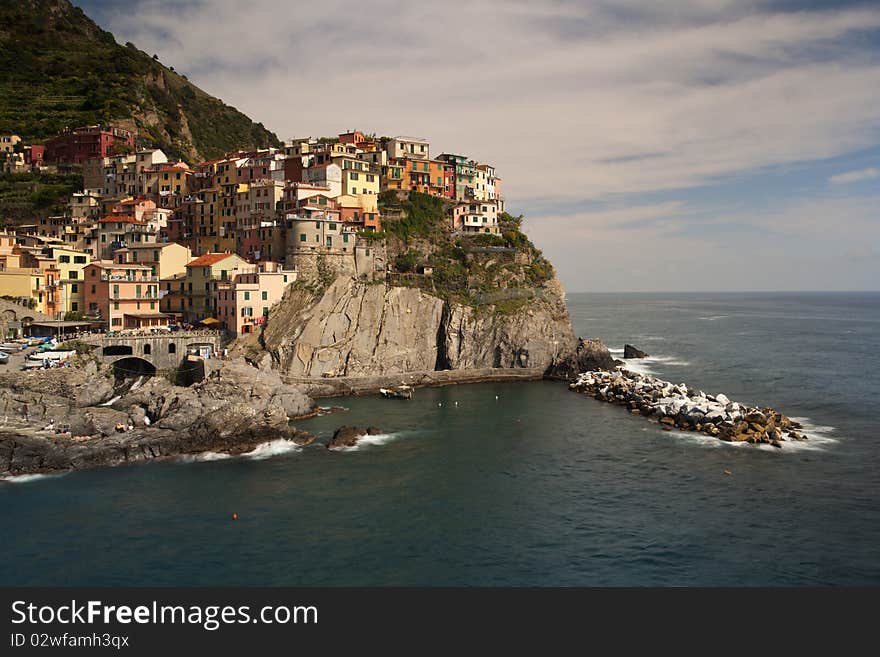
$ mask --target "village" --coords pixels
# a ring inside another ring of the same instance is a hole
[[[40,145],[27,145],[16,135],[0,135],[0,152],[5,173],[82,173],[83,187],[69,197],[65,213],[6,228],[0,234],[0,298],[50,319],[39,323],[45,333],[79,332],[138,333],[203,328],[222,331],[228,339],[256,331],[291,283],[316,279],[325,271],[363,278],[383,277],[390,267],[382,247],[383,219],[380,195],[416,192],[447,200],[448,229],[453,233],[497,235],[504,202],[494,167],[454,153],[431,156],[429,140],[413,137],[377,137],[353,130],[334,137],[293,139],[280,147],[237,152],[192,166],[169,158],[161,149],[143,147],[132,132],[113,126],[87,126],[66,131]],[[30,334],[19,320],[1,323],[5,339]]]

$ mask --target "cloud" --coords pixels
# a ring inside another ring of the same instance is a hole
[[[880,8],[874,3],[855,2],[824,9],[814,0],[686,0],[658,3],[647,0],[529,2],[501,0],[414,3],[409,0],[325,0],[320,3],[280,3],[275,0],[184,2],[177,0],[142,0],[106,11],[105,26],[183,72],[205,90],[235,106],[282,136],[331,135],[347,129],[423,135],[431,140],[433,152],[461,152],[496,165],[510,209],[537,208],[527,216],[529,232],[560,268],[572,289],[636,289],[644,285],[688,290],[688,284],[728,289],[758,288],[761,275],[800,289],[825,286],[829,254],[822,251],[821,232],[835,225],[835,254],[851,248],[839,241],[875,233],[860,202],[818,197],[814,184],[796,199],[780,198],[768,208],[749,203],[750,189],[745,183],[736,207],[690,200],[704,186],[731,183],[795,163],[800,167],[880,144]],[[855,171],[830,177],[832,183],[854,182]],[[653,275],[640,278],[631,273],[648,267]],[[645,202],[651,195],[664,197],[663,202]]]
[[[847,184],[859,182],[880,177],[880,169],[871,167],[830,176],[829,181],[833,184]]]
[[[880,10],[867,8],[832,11],[773,13],[754,2],[693,1],[676,3],[660,12],[652,2],[549,2],[413,3],[396,0],[378,0],[368,5],[373,20],[352,22],[339,19],[364,12],[364,4],[333,0],[296,7],[267,0],[216,0],[208,5],[146,0],[112,16],[109,23],[120,39],[132,41],[188,74],[200,85],[285,136],[334,133],[351,128],[398,134],[425,134],[438,149],[467,153],[495,163],[513,200],[547,196],[580,198],[688,187],[757,167],[835,156],[876,139],[880,128],[880,103],[875,102],[880,73],[876,54],[852,48],[852,37],[880,28]]]

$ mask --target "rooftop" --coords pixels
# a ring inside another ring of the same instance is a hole
[[[186,265],[188,267],[197,267],[210,266],[228,258],[236,256],[232,253],[208,253],[197,258]]]

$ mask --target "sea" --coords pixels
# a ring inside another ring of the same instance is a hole
[[[417,390],[410,402],[370,396],[321,400],[321,404],[345,409],[297,424],[318,435],[318,443],[303,449],[273,442],[244,457],[215,455],[52,476],[24,477],[0,485],[4,529],[0,537],[0,585],[530,586],[856,586],[880,584],[880,414],[880,293],[689,294],[570,294],[567,300],[577,334],[602,338],[618,356],[627,342],[651,354],[631,367],[747,403],[772,406],[803,421],[809,440],[777,448],[727,443],[702,435],[661,431],[656,423],[570,391],[560,382],[484,384]],[[350,449],[329,450],[323,445],[342,424],[375,425],[383,431]]]

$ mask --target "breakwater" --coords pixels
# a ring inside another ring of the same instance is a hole
[[[802,425],[772,408],[750,406],[730,400],[725,394],[710,395],[681,383],[675,384],[650,375],[622,369],[615,371],[589,371],[582,374],[569,386],[571,390],[585,394],[598,400],[625,406],[631,413],[645,416],[658,421],[665,430],[697,431],[729,442],[746,442],[756,444],[768,444],[780,449],[787,440],[806,440],[807,436],[800,432]]]

